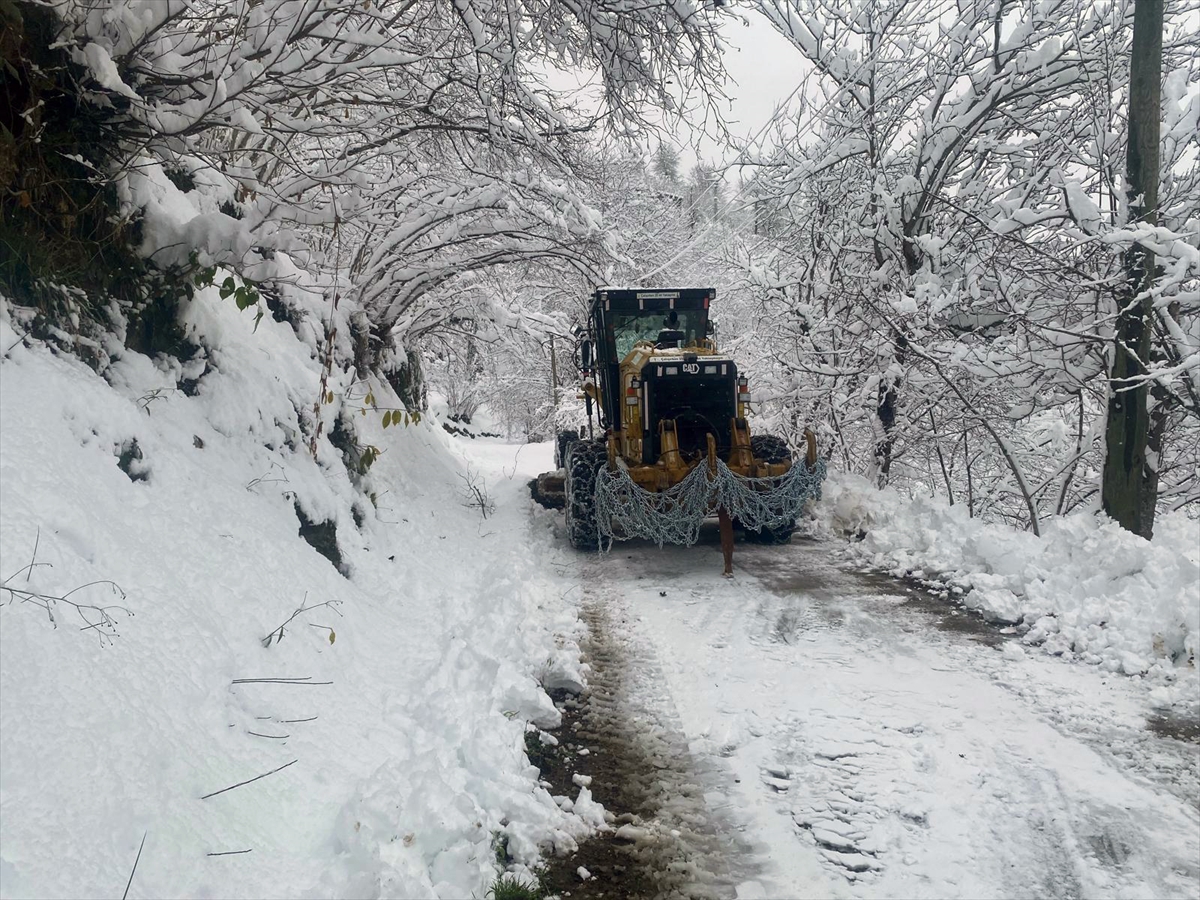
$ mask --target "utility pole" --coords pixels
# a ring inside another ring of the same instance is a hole
[[[552,388],[551,395],[556,410],[559,404],[558,381],[556,358],[556,354],[553,333],[549,337],[549,344],[552,376],[551,381]]]
[[[1152,534],[1158,482],[1158,458],[1148,458],[1148,383],[1136,380],[1145,375],[1150,353],[1153,308],[1149,293],[1155,274],[1155,257],[1151,250],[1136,243],[1123,255],[1127,281],[1117,297],[1121,307],[1116,325],[1114,353],[1110,380],[1105,459],[1102,482],[1102,508],[1124,528],[1148,539]],[[1138,0],[1135,4],[1129,95],[1127,173],[1130,221],[1157,225],[1163,17],[1163,0]]]

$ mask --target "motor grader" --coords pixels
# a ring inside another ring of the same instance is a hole
[[[596,550],[605,536],[597,515],[597,484],[603,470],[621,473],[650,500],[681,484],[700,465],[715,474],[718,460],[754,490],[765,490],[788,474],[794,462],[785,440],[770,434],[752,435],[747,421],[753,397],[748,380],[731,357],[718,350],[709,311],[716,294],[713,288],[687,288],[654,290],[601,288],[593,294],[586,330],[582,332],[575,352],[588,418],[586,430],[561,432],[556,439],[555,471],[538,476],[533,492],[544,505],[564,506],[569,542],[578,549]],[[753,528],[744,522],[746,539],[769,543],[786,542],[795,528],[797,510]],[[722,540],[732,542],[732,521],[722,509],[705,509],[701,514],[722,515]],[[817,464],[815,438],[806,431],[806,465],[811,471]],[[595,413],[600,427],[592,425]]]

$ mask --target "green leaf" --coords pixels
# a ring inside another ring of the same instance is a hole
[[[227,277],[222,284],[220,288],[220,295],[221,299],[225,299],[235,292],[236,286],[233,277]]]
[[[384,412],[382,420],[382,427],[387,428],[391,421],[391,410]]]

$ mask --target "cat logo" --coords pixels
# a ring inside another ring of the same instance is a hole
[[[685,374],[698,374],[700,371],[700,367],[698,363],[684,363],[681,368]]]

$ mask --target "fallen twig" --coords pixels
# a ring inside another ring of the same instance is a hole
[[[205,800],[234,789],[238,787],[246,785],[276,773],[298,762],[298,758],[293,760],[277,768],[242,782],[237,783],[202,796],[200,799]]]
[[[278,463],[272,461],[268,470],[264,475],[255,478],[246,484],[245,488],[250,492],[259,485],[277,483],[290,483],[285,469]],[[278,469],[280,474],[276,475],[272,475],[275,469]],[[290,492],[285,491],[285,494]]]
[[[126,900],[138,865],[148,832],[147,830],[143,835],[128,881],[121,900]]]
[[[482,478],[468,464],[465,473],[459,473],[465,484],[462,494],[464,499],[463,505],[469,508],[475,508],[480,510],[482,517],[486,520],[489,514],[494,513],[494,505],[487,493],[486,485]]]
[[[211,852],[207,853],[206,856],[213,857],[244,854],[252,852],[252,848],[242,850],[234,851]]]
[[[336,607],[342,602],[336,599],[329,600],[309,606],[304,606],[304,600],[308,599],[306,591],[301,607],[297,609],[279,626],[271,631],[268,635],[261,639],[263,646],[269,648],[273,642],[276,643],[281,640],[285,633],[285,629],[298,615],[323,607],[328,607],[341,616]],[[327,626],[316,626],[330,630],[332,635],[333,630]]]
[[[71,595],[83,589],[99,585],[107,585],[123,599],[127,596],[122,588],[112,580],[98,580],[81,585],[60,596],[41,593],[35,590],[12,587],[7,582],[22,572],[29,572],[35,564],[31,563],[0,584],[0,590],[9,593],[8,603],[19,600],[23,603],[31,603],[45,610],[52,627],[57,628],[58,623],[54,613],[55,604],[63,603],[75,609],[84,623],[80,630],[99,630],[101,644],[117,635],[115,613],[122,613],[128,616],[135,615],[129,608],[119,605],[99,606],[95,604],[80,603],[69,599]],[[39,566],[51,566],[51,563],[35,563]]]
[[[231,684],[273,683],[305,685],[329,685],[333,683],[332,681],[311,681],[311,676],[306,676],[302,678],[260,678],[234,679]]]
[[[36,553],[40,543],[40,526],[38,526],[35,535],[35,544],[31,558],[31,562],[26,568],[26,583],[29,583],[33,568],[37,565],[36,560]]]
[[[102,607],[91,604],[81,604],[69,599],[72,594],[89,587],[104,584],[108,585],[125,600],[126,595],[119,585],[109,580],[98,580],[81,585],[59,596],[45,594],[33,589],[21,589],[8,586],[10,582],[24,572],[26,584],[30,581],[33,570],[39,567],[53,568],[53,563],[36,561],[36,554],[40,544],[40,526],[36,532],[34,546],[30,562],[0,582],[0,591],[8,591],[10,603],[18,599],[24,603],[31,602],[45,609],[52,626],[58,628],[53,608],[56,603],[65,603],[76,609],[85,624],[80,630],[102,629],[101,642],[116,635],[115,622],[110,611],[117,611],[132,616],[133,612],[123,606],[113,605]],[[92,613],[97,618],[89,618],[88,612]]]
[[[157,400],[162,399],[171,393],[178,391],[178,388],[169,388],[161,387],[150,390],[136,401],[138,408],[150,415],[150,405]]]

